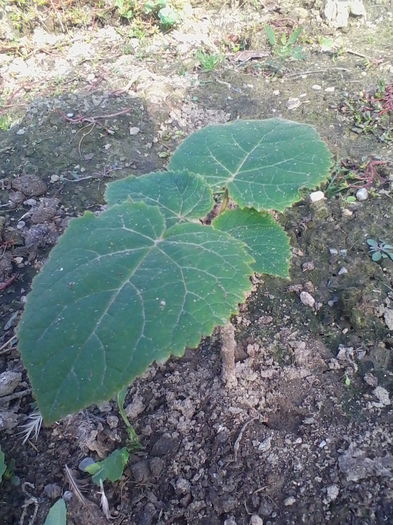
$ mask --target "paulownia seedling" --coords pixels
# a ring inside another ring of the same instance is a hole
[[[51,253],[42,271],[35,277],[18,330],[19,346],[39,407],[46,422],[51,422],[94,403],[109,399],[144,372],[152,362],[166,360],[170,355],[183,356],[186,347],[197,347],[202,337],[210,335],[216,326],[225,326],[251,289],[250,278],[255,271],[287,278],[290,258],[289,242],[285,232],[270,214],[270,210],[282,211],[300,198],[301,188],[313,188],[327,178],[332,156],[315,130],[309,125],[278,119],[237,121],[224,125],[209,126],[193,134],[175,151],[167,171],[128,178],[110,183],[106,190],[107,209],[98,216],[89,212],[73,220]],[[209,225],[205,219],[216,205],[212,194],[223,195],[220,215]],[[229,200],[239,208],[225,209]]]

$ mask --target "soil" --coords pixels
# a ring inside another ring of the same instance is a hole
[[[155,29],[141,39],[131,35],[127,25],[114,18],[84,27],[49,28],[38,21],[31,31],[18,36],[5,12],[0,54],[1,116],[12,121],[11,127],[0,132],[0,323],[0,439],[8,467],[0,491],[3,524],[43,524],[50,507],[62,494],[67,503],[68,524],[178,525],[369,524],[393,523],[393,411],[390,397],[393,385],[393,262],[387,258],[378,263],[371,260],[366,240],[371,238],[393,244],[392,217],[393,162],[392,145],[393,106],[381,112],[393,81],[390,3],[366,4],[367,17],[351,17],[347,29],[330,29],[322,15],[320,2],[254,2],[234,3],[196,2],[181,24],[168,33]],[[23,427],[36,409],[14,334],[32,280],[70,219],[87,209],[102,210],[105,182],[131,174],[140,174],[161,169],[180,140],[199,127],[240,118],[267,118],[275,116],[314,124],[335,155],[335,164],[322,201],[312,202],[309,195],[278,218],[290,235],[293,255],[290,281],[256,275],[252,294],[234,319],[238,344],[237,387],[225,389],[221,380],[220,339],[217,334],[202,341],[199,349],[186,351],[185,357],[154,365],[129,387],[125,407],[144,448],[131,456],[121,481],[104,484],[111,520],[104,516],[99,490],[78,467],[83,458],[101,459],[126,443],[126,430],[113,400],[65,418],[23,441]],[[263,28],[267,22],[279,32],[305,27],[300,44],[306,54],[305,60],[279,59],[269,46]],[[199,48],[220,56],[219,65],[205,72],[194,53]],[[87,500],[80,503],[64,470],[67,465]],[[366,201],[355,198],[358,188],[367,188]],[[253,51],[253,57],[242,61],[239,51]]]

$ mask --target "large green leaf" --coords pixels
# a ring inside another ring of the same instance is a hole
[[[72,221],[57,245],[50,254],[45,268],[35,277],[18,331],[19,347],[44,419],[51,422],[94,403],[111,398],[121,388],[143,372],[153,361],[166,359],[171,354],[182,355],[186,347],[197,347],[201,337],[210,334],[216,325],[224,324],[249,290],[252,258],[248,255],[243,244],[227,234],[210,227],[192,223],[179,224],[167,229],[164,218],[158,208],[139,203],[124,203],[110,208],[98,217],[90,213]]]
[[[218,190],[226,187],[231,198],[242,207],[254,208],[258,210],[271,209],[282,211],[300,198],[299,189],[304,188],[313,188],[327,178],[331,160],[331,154],[314,128],[308,125],[281,119],[238,121],[229,124],[208,126],[188,137],[175,152],[168,168],[175,171],[187,170],[202,175],[213,189]]]
[[[66,525],[66,516],[67,512],[65,502],[62,498],[55,503],[51,507],[44,523],[44,525]]]
[[[168,226],[186,220],[199,219],[205,217],[213,207],[214,203],[211,190],[203,178],[194,174],[178,172],[157,172],[137,177],[131,176],[108,184],[106,192],[106,200],[109,205],[121,203],[128,199],[134,202],[142,201],[149,205],[158,205],[165,218]]]
[[[92,479],[95,484],[100,485],[100,482],[108,480],[112,482],[119,480],[122,477],[124,469],[128,461],[129,455],[127,448],[115,449],[109,456],[102,461],[89,465],[84,469],[92,475]]]
[[[213,221],[213,227],[229,233],[234,237],[244,242],[255,260],[254,270],[259,273],[264,273],[282,277],[288,277],[290,254],[289,238],[283,229],[274,219],[269,213],[258,212],[253,209],[236,209],[225,211]]]

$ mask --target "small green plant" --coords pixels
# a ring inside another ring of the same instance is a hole
[[[115,4],[114,4],[121,19],[122,18],[127,20],[131,20],[134,16],[134,13],[136,8],[136,4],[135,0],[115,0]]]
[[[92,479],[95,484],[100,486],[103,482],[108,480],[112,482],[117,481],[122,477],[124,469],[128,461],[129,455],[128,449],[124,447],[120,449],[115,449],[110,455],[100,462],[93,463],[85,467],[85,471],[92,475]]]
[[[327,179],[331,161],[331,154],[312,126],[280,119],[236,121],[225,125],[209,126],[189,136],[173,154],[167,172],[150,173],[139,177],[132,176],[110,183],[106,191],[107,210],[97,216],[90,212],[72,220],[57,245],[51,252],[44,268],[34,279],[18,329],[19,347],[41,412],[46,422],[53,422],[66,415],[119,394],[119,407],[124,401],[123,388],[143,373],[152,362],[167,360],[171,355],[182,356],[186,348],[197,348],[202,337],[210,335],[216,326],[226,326],[251,289],[251,276],[255,272],[288,277],[290,253],[288,236],[268,210],[282,211],[301,198],[301,189],[314,187]],[[218,215],[211,222],[211,212],[217,207],[213,195],[222,195]]]
[[[6,114],[4,115],[0,115],[0,130],[4,131],[8,131],[10,128],[13,122],[13,120],[11,116]]]
[[[296,28],[288,35],[284,32],[278,35],[271,25],[265,25],[265,32],[269,43],[272,49],[273,53],[277,58],[285,60],[286,59],[291,58],[295,60],[301,60],[305,58],[305,54],[303,48],[299,45],[297,45],[298,40],[302,32],[302,28]]]
[[[218,65],[223,61],[223,57],[217,54],[213,54],[206,52],[202,50],[196,50],[196,57],[203,72],[209,72],[215,70]]]
[[[375,262],[379,262],[383,259],[388,258],[393,261],[393,246],[386,243],[382,241],[378,241],[374,239],[367,239],[367,243],[369,247],[369,251],[372,259]]]

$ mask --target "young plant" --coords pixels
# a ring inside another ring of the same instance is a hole
[[[143,373],[153,361],[163,361],[172,355],[182,356],[187,347],[197,347],[202,337],[210,335],[216,326],[225,326],[251,289],[250,277],[255,272],[287,277],[290,254],[288,237],[267,210],[282,211],[300,198],[300,190],[305,187],[312,188],[327,179],[332,156],[312,126],[279,119],[260,120],[236,121],[229,124],[209,126],[193,134],[175,151],[167,171],[119,180],[108,184],[106,193],[107,209],[98,216],[88,211],[81,217],[73,220],[51,253],[43,270],[35,277],[18,330],[19,347],[32,384],[34,394],[45,421],[49,423],[87,406],[110,398]],[[215,205],[212,192],[223,195],[219,216],[206,225]],[[229,200],[239,208],[228,209]]]
[[[379,262],[385,258],[390,258],[393,262],[393,246],[385,243],[382,241],[377,241],[373,239],[367,239],[367,243],[369,247],[369,250],[371,257],[374,262]]]
[[[297,28],[292,31],[289,36],[284,32],[280,34],[276,33],[271,25],[265,25],[265,32],[269,43],[275,56],[281,59],[291,58],[295,60],[301,60],[305,58],[305,54],[303,48],[296,44],[302,32],[302,28]]]
[[[206,52],[202,50],[196,50],[196,57],[198,61],[203,72],[209,72],[215,70],[218,65],[222,62],[222,57],[217,54],[211,54]]]

